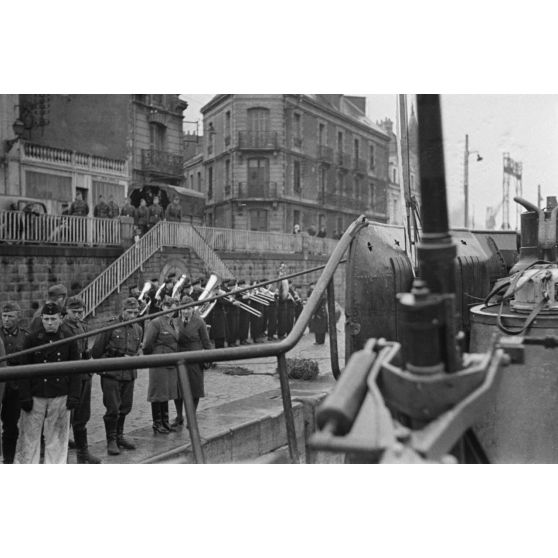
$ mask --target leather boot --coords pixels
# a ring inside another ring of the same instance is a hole
[[[170,432],[164,428],[162,422],[161,403],[157,402],[152,402],[151,405],[152,414],[153,422],[152,427],[155,433],[167,434]]]
[[[169,413],[168,402],[162,402],[161,404],[160,402],[161,415],[161,419],[162,427],[168,431],[166,432],[170,432],[175,430],[175,428],[172,428],[169,424]]]
[[[107,441],[107,453],[110,455],[119,455],[120,451],[116,442],[117,435],[116,428],[116,422],[112,420],[105,420],[105,426]]]
[[[79,464],[100,464],[102,460],[90,453],[88,449],[87,434],[87,430],[73,432],[75,438],[77,462]]]
[[[125,418],[125,416],[119,416],[117,424],[117,446],[124,449],[131,450],[135,450],[136,446],[129,440],[124,437],[123,433]]]
[[[173,427],[176,428],[183,425],[184,424],[183,411],[183,403],[182,399],[179,398],[174,400],[175,407],[177,415],[170,425],[172,430]]]

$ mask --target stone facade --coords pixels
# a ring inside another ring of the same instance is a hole
[[[291,232],[295,224],[314,233],[323,225],[329,238],[341,232],[361,213],[379,221],[387,221],[386,192],[388,180],[389,139],[385,132],[365,117],[365,98],[339,95],[219,95],[202,108],[204,119],[204,191],[206,195],[206,224],[219,227],[278,232]]]

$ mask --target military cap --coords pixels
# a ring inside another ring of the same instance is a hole
[[[2,307],[2,312],[19,312],[22,310],[17,302],[6,302]]]
[[[239,280],[237,284],[240,286],[241,285],[246,285],[246,281],[244,279],[240,279],[242,280]]]
[[[180,301],[180,303],[181,305],[186,304],[193,303],[194,301],[191,297],[187,295],[183,295]]]
[[[43,305],[41,312],[41,315],[54,315],[62,313],[60,307],[57,303],[53,302],[48,302]]]
[[[123,310],[139,310],[139,303],[137,299],[133,297],[129,297],[124,301],[123,306],[122,305]]]
[[[196,279],[192,281],[191,285],[194,286],[201,284],[201,280],[200,279]]]
[[[172,273],[168,275],[165,280],[167,282],[171,281],[175,279],[176,275],[175,273]]]
[[[191,286],[191,282],[190,279],[186,278],[183,284],[183,287],[189,287]]]
[[[77,310],[84,309],[84,305],[83,300],[79,297],[75,296],[69,298],[66,303],[66,308],[68,309]]]
[[[173,304],[178,304],[179,302],[179,300],[170,296],[166,295],[168,296],[165,296],[162,302],[162,305],[166,305],[170,306]]]
[[[159,280],[159,278],[153,278],[152,277],[151,282],[158,282]]]
[[[65,286],[61,284],[57,284],[50,287],[49,286],[48,292],[48,296],[52,298],[54,298],[67,295],[67,290]]]

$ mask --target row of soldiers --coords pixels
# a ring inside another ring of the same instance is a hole
[[[228,294],[228,296],[217,300],[205,320],[210,329],[210,336],[216,348],[229,347],[282,339],[288,335],[303,308],[303,302],[299,292],[300,286],[290,286],[286,296],[280,296],[278,287],[271,288],[267,294],[267,304],[263,302],[260,295],[256,301],[252,295],[259,292],[255,289],[241,293],[235,292],[249,286],[245,280],[232,279],[223,282],[220,287],[211,292],[210,296],[221,294]],[[160,286],[158,278],[151,278],[151,289],[142,296],[138,287],[132,287],[130,295],[136,297],[143,307],[140,314],[147,304],[147,312],[154,313],[161,310],[161,302],[166,297],[179,297],[186,295],[197,301],[207,285],[204,277],[192,281],[188,279],[182,280],[180,288],[174,289],[178,280],[174,272],[165,277],[164,284]],[[260,317],[242,308],[247,306],[259,313]],[[252,281],[253,285],[266,282],[265,278],[258,281]]]
[[[182,210],[178,196],[174,196],[173,200],[164,210],[160,203],[159,196],[154,196],[152,204],[148,206],[144,198],[140,198],[140,205],[136,208],[132,203],[132,198],[128,197],[126,202],[121,209],[115,201],[111,194],[107,203],[102,194],[98,196],[98,201],[94,208],[93,215],[98,218],[115,218],[121,216],[133,217],[134,221],[134,225],[139,228],[141,234],[143,234],[161,220],[181,222],[182,218]],[[77,191],[75,200],[71,204],[68,212],[70,215],[85,216],[89,215],[89,207],[83,198],[81,192]]]
[[[45,463],[66,463],[72,427],[78,463],[101,463],[100,459],[88,450],[87,427],[91,412],[92,374],[72,374],[68,375],[36,377],[0,383],[0,393],[2,429],[2,454],[4,463],[39,463],[42,451]],[[55,285],[49,288],[46,302],[37,310],[27,329],[21,326],[21,309],[16,302],[7,302],[1,307],[0,356],[5,356],[35,347],[48,345],[87,332],[83,320],[85,309],[83,302],[79,297],[67,297],[67,290],[64,285]],[[129,297],[124,303],[116,328],[97,336],[90,353],[87,337],[52,347],[48,347],[4,360],[1,365],[16,365],[61,362],[116,356],[134,356],[140,353],[143,331],[137,323],[125,323],[138,316],[139,308],[137,300]],[[123,434],[125,417],[131,410],[133,394],[133,382],[137,376],[134,369],[101,373],[101,384],[106,412],[104,418],[108,441],[113,441],[118,448],[133,450],[135,446]]]

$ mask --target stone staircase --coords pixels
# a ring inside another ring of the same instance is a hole
[[[229,279],[234,277],[228,268],[211,248],[204,239],[190,224],[184,223],[162,221],[157,224],[109,266],[78,294],[85,303],[85,316],[95,315],[98,308],[113,293],[118,292],[132,276],[136,272],[141,269],[144,264],[158,252],[162,251],[166,248],[187,249],[195,254],[202,262],[207,271],[214,273],[222,279]]]

